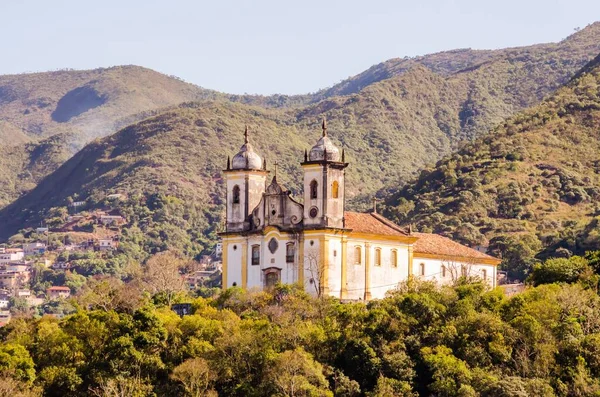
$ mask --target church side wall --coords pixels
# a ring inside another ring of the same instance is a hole
[[[466,275],[470,277],[478,277],[483,279],[485,273],[485,280],[491,287],[495,287],[496,273],[496,266],[474,262],[465,262],[450,260],[420,257],[415,253],[413,264],[413,270],[416,277],[429,281],[434,281],[441,284],[450,284],[461,276],[463,265],[465,268]],[[421,264],[425,264],[425,274],[421,275]],[[446,267],[445,278],[443,275],[442,266]]]
[[[371,262],[371,283],[370,290],[372,299],[379,299],[384,298],[387,292],[396,288],[400,282],[405,281],[408,275],[408,246],[404,245],[398,245],[380,244],[374,241],[371,245],[371,254],[373,258]],[[377,248],[381,249],[381,265],[375,264],[375,251]],[[392,250],[396,250],[397,254],[397,266],[393,266],[392,261]]]
[[[315,283],[318,283],[320,273],[318,269],[318,266],[321,261],[320,246],[320,241],[319,236],[305,236],[304,249],[304,288],[306,292],[314,296],[318,295]]]
[[[329,238],[328,267],[329,265],[328,274],[328,279],[329,295],[340,298],[341,288],[341,261],[342,257],[341,246],[341,238],[337,237],[337,238]]]
[[[242,286],[242,239],[224,239],[223,242],[226,249],[227,262],[223,265],[227,266],[226,287],[231,287],[234,283],[238,286]]]
[[[372,298],[381,298],[385,297],[386,292],[393,289],[401,282],[406,280],[408,275],[408,266],[409,262],[408,247],[406,244],[395,243],[387,241],[377,240],[369,240],[349,238],[347,245],[347,290],[346,299],[355,300],[364,299],[365,295],[365,281],[367,274],[366,267],[368,262],[370,280],[368,289]],[[381,251],[381,265],[375,265],[375,250],[379,248]],[[392,250],[397,251],[397,266],[392,266]],[[356,256],[357,252],[356,247],[360,247],[361,255],[360,262]]]

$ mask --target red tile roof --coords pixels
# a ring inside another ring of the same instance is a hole
[[[435,234],[413,232],[409,234],[407,229],[401,227],[395,224],[391,221],[376,213],[367,213],[345,212],[345,227],[355,232],[389,236],[409,236],[418,238],[413,247],[415,254],[426,254],[453,257],[470,258],[499,261],[498,259],[456,242],[443,236]]]
[[[390,236],[408,236],[407,231],[380,215],[375,213],[366,213],[348,212],[348,211],[344,213],[345,217],[345,227],[351,229],[355,232],[359,232],[371,234],[376,234]]]
[[[416,254],[420,253],[438,255],[460,257],[483,259],[498,259],[491,256],[456,242],[446,237],[440,235],[427,233],[421,233],[413,232],[411,235],[419,238],[414,245],[413,249]]]
[[[65,286],[54,286],[47,289],[50,291],[70,291],[70,288]]]

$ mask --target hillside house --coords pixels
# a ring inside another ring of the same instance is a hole
[[[30,274],[29,269],[20,269],[22,268],[14,269],[9,269],[5,268],[2,270],[0,270],[0,288],[12,290],[26,286],[30,280]]]
[[[46,249],[46,244],[41,242],[35,242],[33,243],[27,243],[23,244],[23,246],[24,256],[28,256],[41,255],[45,253]]]
[[[52,269],[57,270],[67,270],[71,269],[72,266],[70,262],[56,262],[51,265],[51,267]]]
[[[116,242],[111,239],[100,239],[98,242],[98,249],[101,251],[108,251],[116,249],[117,245],[117,242]]]
[[[116,194],[111,194],[107,195],[107,199],[110,200],[114,200],[126,198],[125,197],[124,195],[119,193],[114,193]]]
[[[18,261],[24,258],[24,251],[21,249],[12,249],[8,248],[4,250],[6,252],[0,253],[0,265]]]
[[[9,311],[0,311],[0,327],[2,327],[6,325],[10,322],[11,318],[11,315]]]
[[[125,219],[122,216],[118,215],[101,215],[100,218],[100,222],[104,225],[108,225],[112,224],[119,225],[125,223]]]
[[[0,309],[7,309],[9,305],[9,301],[10,297],[8,294],[1,294],[0,297]]]
[[[64,299],[70,297],[71,293],[70,288],[65,286],[55,286],[48,288],[46,292],[47,294],[47,299],[52,300],[60,299]]]
[[[196,271],[187,275],[186,276],[186,282],[190,290],[194,290],[205,285],[210,284],[210,281],[216,279],[220,272],[216,269],[211,270]]]

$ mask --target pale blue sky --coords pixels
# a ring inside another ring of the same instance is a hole
[[[334,84],[389,58],[418,55],[457,48],[498,48],[561,40],[575,29],[600,19],[600,0],[457,0],[453,1],[431,0],[396,1],[390,0],[346,1],[306,0],[223,1],[175,0],[168,1],[138,0],[0,0],[0,74],[42,71],[64,68],[85,69],[124,64],[136,64],[174,75],[201,86],[231,93],[292,94],[311,92]]]

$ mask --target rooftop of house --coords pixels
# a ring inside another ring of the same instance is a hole
[[[345,218],[345,227],[351,229],[355,232],[384,235],[389,236],[409,236],[408,231],[388,220],[382,216],[376,213],[362,213],[346,211],[344,214]]]
[[[360,213],[347,211],[345,214],[345,226],[355,232],[384,235],[389,236],[412,236],[418,238],[413,247],[415,253],[444,256],[492,260],[498,260],[496,258],[437,234],[412,232],[407,228],[401,227],[377,213]]]
[[[485,259],[498,259],[454,241],[446,237],[435,234],[414,232],[412,235],[419,238],[414,245],[414,252],[417,253],[439,255],[470,258]]]
[[[48,288],[48,291],[69,291],[70,293],[70,288],[65,286],[53,286]]]

